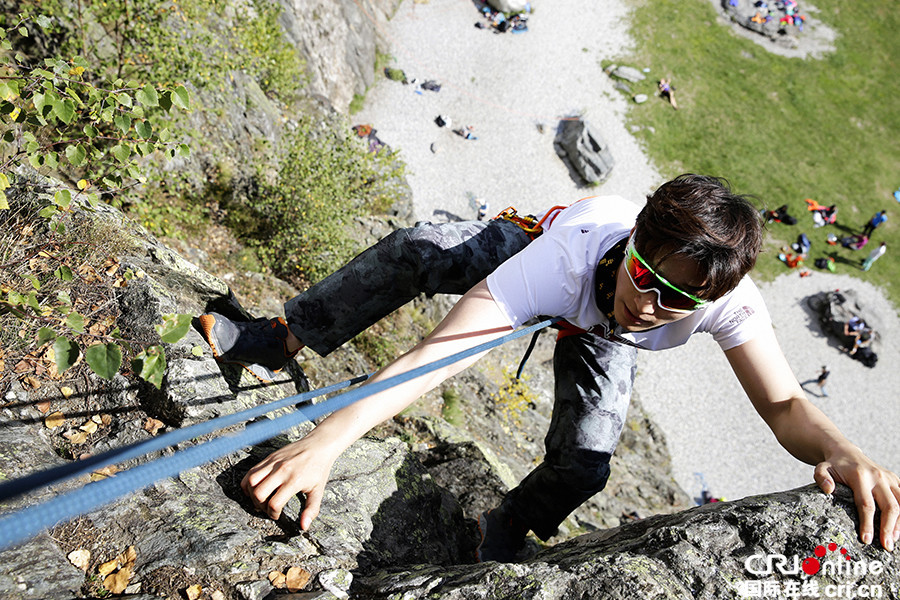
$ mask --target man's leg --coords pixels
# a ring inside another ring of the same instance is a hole
[[[519,543],[529,529],[544,541],[553,536],[561,522],[577,507],[605,487],[610,471],[609,463],[624,425],[636,370],[636,349],[609,341],[589,333],[566,336],[557,343],[554,355],[555,387],[555,402],[550,427],[545,439],[546,454],[543,462],[515,488],[509,492],[498,509],[504,523],[516,533],[511,537]],[[482,560],[503,560],[487,552]]]
[[[374,323],[420,294],[452,293],[463,294],[485,277],[504,261],[524,248],[531,240],[521,228],[506,220],[437,224],[426,223],[394,232],[359,255],[339,270],[285,304],[286,320],[262,318],[252,322],[236,322],[214,312],[200,316],[201,328],[218,361],[241,364],[262,381],[271,381],[302,344],[324,356]]]
[[[429,296],[439,293],[463,294],[483,279],[503,262],[524,248],[531,240],[523,230],[509,221],[499,219],[485,222],[474,221],[439,224],[427,223],[396,231],[363,252],[343,267],[285,304],[286,317],[291,330],[302,343],[324,356],[390,313],[423,293]]]

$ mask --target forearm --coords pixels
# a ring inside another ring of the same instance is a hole
[[[366,385],[381,381],[474,347],[508,333],[512,329],[489,293],[485,282],[481,282],[470,290],[453,308],[437,328],[411,350],[374,375]],[[477,361],[485,353],[480,353],[367,397],[352,405],[335,412],[306,437],[329,451],[335,457],[376,425],[398,414],[425,393]]]
[[[771,428],[780,444],[797,459],[811,465],[815,465],[826,460],[830,460],[838,455],[860,453],[859,449],[844,436],[833,422],[805,397],[794,397],[777,404],[769,415],[764,415],[764,419]]]
[[[397,415],[423,395],[476,361],[479,355],[434,371],[367,397],[333,413],[320,423],[306,438],[318,448],[336,457],[357,440],[377,425]],[[420,345],[375,374],[365,385],[381,381],[445,357]]]

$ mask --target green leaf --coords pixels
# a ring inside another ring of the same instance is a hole
[[[86,150],[80,145],[67,146],[65,152],[67,158],[72,165],[77,167],[82,165],[86,157]]]
[[[77,344],[63,336],[61,336],[56,339],[53,346],[57,371],[61,374],[73,365],[79,356],[79,350]]]
[[[6,194],[4,191],[0,191],[0,210],[6,210],[10,209]]]
[[[93,138],[99,136],[99,130],[95,127],[91,125],[84,125],[83,131],[87,137]]]
[[[147,84],[135,94],[135,98],[143,105],[151,107],[155,107],[159,105],[159,97],[156,89],[152,85]]]
[[[10,187],[10,185],[8,177],[5,173],[0,173],[0,190],[2,190],[6,189]]]
[[[152,132],[152,127],[148,121],[140,121],[134,126],[139,136],[145,139],[151,138]]]
[[[57,299],[63,304],[68,306],[72,306],[72,301],[68,293],[64,291],[60,291],[57,295]]]
[[[54,271],[54,275],[61,280],[66,282],[74,280],[74,275],[70,267],[62,265]]]
[[[178,86],[173,90],[172,99],[173,103],[183,109],[188,110],[190,106],[190,100],[188,92],[184,86]]]
[[[100,202],[98,194],[94,193],[89,193],[86,197],[87,201],[92,208],[96,208]]]
[[[111,153],[121,162],[126,162],[131,154],[131,147],[127,144],[118,144],[111,149]]]
[[[49,167],[54,169],[58,167],[59,161],[58,154],[54,152],[48,152],[44,157],[44,163]]]
[[[68,314],[66,321],[66,325],[71,329],[79,333],[84,333],[84,319],[82,315],[75,311],[73,311]]]
[[[186,144],[180,144],[177,149],[178,155],[182,157],[188,157],[190,154],[190,147]]]
[[[56,214],[58,209],[56,205],[49,205],[40,210],[38,214],[42,217],[48,219],[52,217],[52,216]]]
[[[54,108],[57,118],[66,124],[70,124],[74,118],[75,114],[75,103],[70,99],[67,98],[55,104]]]
[[[85,360],[93,371],[99,376],[110,381],[117,374],[122,362],[122,354],[121,349],[116,343],[109,343],[107,344],[96,344],[89,347],[85,350]]]
[[[38,14],[35,18],[36,23],[43,29],[49,28],[52,22],[49,16],[42,14]]]
[[[151,346],[137,355],[132,361],[132,368],[139,376],[156,387],[160,389],[166,366],[165,356],[160,346]]]
[[[57,338],[57,334],[52,328],[46,327],[41,327],[38,332],[38,344],[42,345],[53,339]]]
[[[130,107],[134,104],[133,103],[131,96],[126,93],[120,93],[116,95],[116,99],[119,104],[123,106]]]
[[[164,91],[159,98],[159,106],[166,111],[170,110],[172,106],[172,93],[169,91]]]
[[[202,346],[197,345],[197,346],[192,347],[191,352],[192,355],[196,357],[202,357],[204,353],[204,350]]]
[[[42,155],[36,154],[29,154],[28,159],[29,163],[33,168],[38,169],[42,166],[44,161]]]
[[[129,116],[125,115],[118,115],[114,117],[114,123],[123,134],[123,135],[127,135],[130,129],[132,120]]]
[[[40,290],[41,286],[39,280],[35,275],[31,274],[26,274],[22,276],[22,277],[28,280],[31,284],[34,290]]]
[[[44,108],[49,104],[48,100],[47,95],[40,93],[35,92],[32,96],[32,102],[34,103],[35,109],[38,114],[44,114]]]
[[[24,26],[18,28],[18,33],[23,37],[28,37],[28,30]]]
[[[41,310],[40,304],[37,298],[36,292],[30,292],[26,300],[26,304],[33,309],[36,313],[40,314]]]
[[[71,192],[65,189],[64,190],[60,190],[55,193],[53,198],[53,202],[59,206],[64,209],[70,205],[71,201]]]
[[[191,324],[192,316],[188,314],[168,314],[163,316],[163,323],[155,326],[163,342],[171,344],[177,342],[187,334]]]

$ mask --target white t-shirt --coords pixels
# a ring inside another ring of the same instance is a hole
[[[639,208],[621,197],[607,196],[586,199],[549,215],[543,226],[544,232],[524,249],[500,265],[487,279],[488,289],[514,328],[537,316],[561,317],[572,324],[650,350],[657,350],[683,345],[695,331],[711,333],[724,351],[753,339],[762,328],[770,327],[770,319],[762,297],[753,282],[746,275],[734,290],[702,309],[693,312],[681,319],[650,330],[633,333],[618,327],[610,333],[609,321],[596,304],[594,281],[597,263],[613,245],[628,235],[634,224]]]

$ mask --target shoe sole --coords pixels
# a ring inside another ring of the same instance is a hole
[[[245,361],[231,360],[224,359],[219,352],[217,343],[217,339],[214,332],[215,318],[212,314],[204,314],[199,317],[200,328],[212,351],[213,355],[217,362],[228,364],[236,364],[241,366],[262,383],[267,384],[271,383],[276,379],[276,375],[283,369],[272,370],[262,365],[255,363],[249,363]]]

